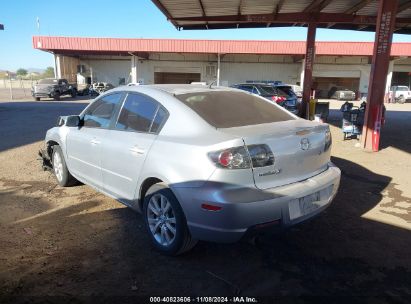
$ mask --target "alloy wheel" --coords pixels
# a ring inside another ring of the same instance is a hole
[[[55,174],[58,180],[58,181],[62,181],[63,177],[63,165],[61,157],[59,153],[55,153],[53,159],[53,166]]]
[[[160,245],[165,246],[170,246],[176,238],[176,220],[174,211],[171,204],[167,198],[167,197],[161,194],[154,194],[150,199],[148,203],[147,210],[147,218],[149,227],[152,234],[154,238]]]

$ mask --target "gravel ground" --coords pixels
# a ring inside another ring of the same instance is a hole
[[[37,154],[45,130],[54,123],[58,115],[81,110],[86,104],[57,102],[36,104],[23,102],[15,103],[0,102],[0,254],[0,296],[12,296],[14,301],[22,296],[66,296],[76,299],[86,296],[116,296],[157,295],[176,296],[211,295],[276,296],[283,300],[296,300],[295,296],[356,296],[361,302],[378,303],[392,302],[407,303],[411,296],[411,181],[409,173],[411,169],[411,105],[387,104],[387,122],[382,135],[382,150],[378,153],[367,153],[358,148],[358,140],[342,141],[339,111],[332,110],[330,120],[334,142],[332,150],[333,160],[342,170],[342,180],[339,192],[333,204],[321,215],[280,235],[264,235],[254,240],[228,245],[200,242],[190,253],[174,258],[163,256],[152,249],[144,230],[142,217],[124,206],[84,185],[68,188],[59,187],[50,173],[41,170]],[[32,123],[29,118],[34,112],[44,124]],[[338,108],[340,103],[332,102],[332,108]]]

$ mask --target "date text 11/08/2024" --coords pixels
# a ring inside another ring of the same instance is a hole
[[[254,297],[250,297],[236,296],[234,297],[150,297],[150,303],[256,303],[260,302]]]

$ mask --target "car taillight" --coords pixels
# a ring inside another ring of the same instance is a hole
[[[276,96],[272,96],[272,101],[277,102],[275,103],[280,103],[285,101],[287,99],[284,97]]]
[[[246,169],[251,168],[251,164],[254,167],[260,167],[269,166],[274,164],[274,157],[272,152],[267,145],[263,144],[264,145],[253,145],[236,147],[223,150],[216,151],[208,153],[208,156],[217,167],[228,169]]]
[[[241,147],[236,147],[217,151],[208,153],[209,158],[213,161],[213,163],[219,167],[223,168],[232,169],[243,169],[250,168],[251,160],[244,146],[239,146]]]

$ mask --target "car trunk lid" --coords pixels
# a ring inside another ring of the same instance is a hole
[[[253,168],[253,174],[256,188],[267,189],[296,182],[307,179],[325,170],[330,159],[330,149],[324,152],[325,142],[325,134],[328,129],[328,125],[315,123],[300,119],[265,124],[223,129],[219,130],[229,134],[242,137],[245,145],[252,145],[265,144],[269,146],[273,153],[275,160],[273,165],[259,168]]]

